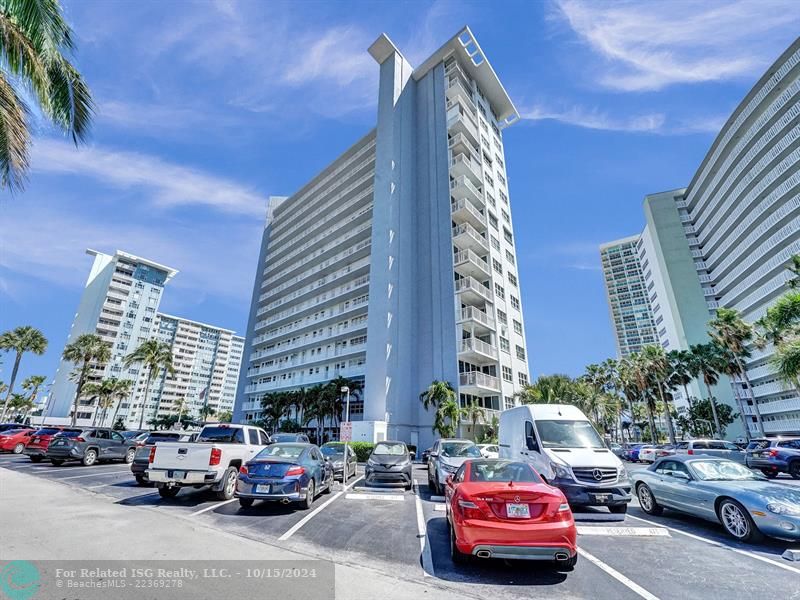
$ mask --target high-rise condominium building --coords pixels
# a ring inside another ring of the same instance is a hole
[[[633,236],[600,245],[601,260],[611,320],[615,335],[618,357],[624,358],[635,352],[639,352],[645,345],[657,343],[654,318],[650,303],[648,302],[643,272],[636,248],[641,236]]]
[[[519,115],[468,27],[414,69],[384,34],[368,50],[380,66],[377,126],[291,197],[270,200],[252,300],[243,371],[237,396],[235,418],[247,420],[260,416],[260,399],[268,392],[295,389],[329,381],[339,375],[363,380],[364,391],[355,406],[355,429],[374,439],[386,435],[418,444],[430,441],[433,412],[424,409],[418,397],[435,379],[452,383],[462,404],[474,402],[493,412],[514,404],[513,396],[528,380],[527,351],[506,172],[502,132]]]
[[[244,340],[232,331],[158,312],[164,286],[178,271],[157,263],[119,251],[110,255],[88,250],[95,260],[74,321],[68,343],[85,333],[97,333],[111,348],[112,358],[106,365],[96,365],[91,370],[89,380],[94,382],[110,377],[133,380],[134,384],[130,397],[119,402],[114,411],[129,428],[138,426],[145,394],[147,369],[138,364],[125,367],[123,358],[149,339],[164,341],[172,347],[174,375],[166,375],[163,371],[152,376],[144,418],[145,423],[154,417],[156,404],[160,416],[175,414],[184,408],[190,416],[198,416],[201,407],[207,405],[219,412],[232,410],[242,357]],[[76,365],[61,360],[45,414],[49,417],[66,417],[71,415],[77,385],[70,376]],[[96,407],[90,397],[79,400],[78,419],[93,419]],[[105,425],[111,425],[112,413],[107,411]]]

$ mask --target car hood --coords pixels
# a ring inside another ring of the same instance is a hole
[[[403,455],[373,455],[370,457],[373,462],[383,465],[397,465],[406,463],[410,460],[409,456]]]
[[[447,464],[455,467],[459,467],[468,460],[477,458],[479,457],[459,457],[441,456],[440,459],[443,464]]]
[[[750,494],[761,497],[767,502],[774,500],[790,502],[800,506],[800,488],[778,482],[770,481],[702,481],[698,483],[704,488],[713,490],[719,493],[726,493],[737,492]]]
[[[571,467],[603,467],[618,468],[621,464],[619,458],[609,450],[580,448],[545,448],[544,451],[547,457],[558,463],[565,464]]]

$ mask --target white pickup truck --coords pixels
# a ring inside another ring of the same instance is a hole
[[[177,495],[181,487],[199,488],[210,485],[219,500],[228,500],[233,497],[239,468],[270,443],[270,439],[264,430],[251,426],[226,423],[207,424],[199,433],[195,442],[157,442],[150,451],[147,479],[158,487],[159,493],[163,498],[171,498]]]

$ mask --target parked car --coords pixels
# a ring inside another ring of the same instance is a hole
[[[636,443],[627,445],[624,455],[624,459],[630,462],[638,462],[639,450],[646,444]]]
[[[140,447],[149,436],[151,432],[147,430],[127,430],[118,432],[126,439],[132,440],[137,443]]]
[[[631,490],[628,472],[618,457],[611,452],[584,413],[574,405],[548,404],[517,406],[501,413],[499,433],[500,457],[516,461],[528,462],[546,482],[561,489],[572,507],[595,506],[607,506],[612,513],[624,514],[631,499]]]
[[[777,439],[754,439],[750,441],[745,454],[745,462],[748,467],[759,470],[769,478],[776,478],[780,472],[787,473],[795,479],[800,479],[800,438],[781,438]]]
[[[0,432],[11,430],[26,429],[35,429],[35,427],[19,423],[15,423],[4,423],[0,424]]]
[[[607,445],[614,455],[621,459],[624,459],[625,447],[617,442],[611,442]]]
[[[676,445],[676,454],[692,456],[695,455],[705,455],[732,460],[741,464],[745,465],[745,451],[739,448],[736,444],[724,440],[702,439],[679,442]]]
[[[449,475],[453,475],[465,461],[472,458],[483,458],[480,450],[476,444],[470,440],[462,439],[445,438],[436,441],[432,448],[427,461],[428,481],[429,490],[433,493],[441,495],[444,493],[444,483]]]
[[[351,445],[347,445],[347,460],[345,461],[345,444],[342,442],[329,442],[319,447],[322,454],[330,460],[334,473],[334,477],[339,479],[343,482],[356,475],[357,467],[357,459],[356,454]],[[345,462],[348,467],[345,471]]]
[[[286,442],[304,443],[308,444],[310,441],[307,435],[302,433],[292,433],[278,432],[269,437],[272,443],[288,443]]]
[[[383,441],[376,444],[367,462],[365,470],[365,485],[372,485],[386,483],[402,483],[406,490],[411,490],[413,483],[412,470],[413,466],[409,451],[405,443],[401,441]]]
[[[70,431],[56,435],[47,447],[46,456],[54,466],[59,466],[68,461],[79,461],[86,466],[90,466],[99,461],[121,460],[129,464],[133,462],[136,446],[133,441],[125,439],[120,433],[109,428],[85,428],[78,432]]]
[[[482,456],[485,458],[491,458],[495,459],[499,457],[499,446],[495,444],[478,444],[478,447]]]
[[[275,443],[266,447],[240,468],[235,490],[235,494],[243,508],[251,507],[255,500],[278,501],[287,504],[294,502],[304,509],[310,509],[317,494],[331,492],[334,480],[334,472],[330,461],[325,458],[317,446],[309,443]]]
[[[23,450],[23,454],[29,457],[32,462],[37,463],[42,461],[46,456],[47,449],[50,443],[55,436],[62,434],[79,435],[83,428],[75,428],[69,427],[55,426],[53,427],[43,427],[35,431]]]
[[[150,451],[158,441],[193,442],[196,438],[198,433],[191,433],[179,431],[152,431],[141,445],[137,446],[133,462],[131,464],[131,470],[136,480],[139,485],[145,485],[149,483],[146,471],[149,465]]]
[[[432,451],[432,448],[428,448],[422,452],[421,458],[421,462],[425,464],[427,464],[428,459],[431,451]]]
[[[451,558],[457,563],[463,562],[469,557],[551,561],[561,570],[571,570],[577,562],[576,528],[570,507],[562,491],[545,483],[529,463],[502,459],[470,459],[463,463],[453,475],[448,476],[445,489],[447,518],[449,526]]]
[[[23,429],[10,429],[0,432],[0,451],[6,452],[10,452],[14,454],[21,454],[30,438],[35,433],[35,429],[25,428]]]
[[[800,540],[800,488],[769,481],[763,476],[734,461],[702,455],[677,455],[659,459],[646,469],[633,473],[634,488],[642,508],[648,514],[659,515],[667,508],[693,515],[708,520],[721,523],[726,531],[737,540],[749,542],[759,541],[764,535],[791,540]]]
[[[156,484],[160,495],[164,498],[176,497],[182,487],[202,488],[209,485],[219,500],[233,499],[239,469],[270,443],[269,437],[263,429],[251,426],[226,423],[206,424],[199,433],[195,442],[157,442],[150,450],[148,467],[146,474],[149,481]]]
[[[675,450],[673,446],[667,445],[659,445],[657,446],[644,446],[639,451],[638,458],[639,462],[652,463],[658,458],[675,454]]]

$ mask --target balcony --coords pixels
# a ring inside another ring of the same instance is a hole
[[[452,227],[453,239],[454,244],[461,250],[472,250],[484,255],[489,252],[489,248],[487,240],[474,228],[470,225],[466,223]]]
[[[485,217],[473,203],[466,199],[451,202],[451,211],[453,219],[457,224],[467,223],[471,225],[481,232],[486,231]]]
[[[462,373],[459,376],[459,393],[463,393],[477,396],[494,395],[498,393],[501,389],[500,380],[493,376],[478,371]]]
[[[478,126],[466,105],[460,101],[453,102],[447,101],[447,130],[452,134],[460,133],[465,135],[475,147],[480,145],[480,136],[478,132]]]
[[[458,252],[454,254],[454,267],[455,271],[464,277],[475,277],[480,280],[484,280],[490,278],[491,274],[489,265],[486,261],[471,250],[467,250]]]
[[[474,144],[464,135],[460,133],[449,137],[448,147],[454,155],[460,152],[479,154],[478,150]]]
[[[472,99],[472,94],[459,77],[449,78],[449,84],[446,90],[446,95],[448,100],[455,101],[460,98],[469,107],[474,111],[475,107],[474,103]]]
[[[477,335],[483,335],[487,333],[495,331],[496,327],[494,318],[490,316],[485,312],[473,306],[457,310],[457,323],[461,325],[464,329],[469,329]]]
[[[475,338],[467,338],[461,340],[459,348],[459,359],[474,364],[487,364],[497,361],[497,348],[492,345]]]
[[[783,412],[800,411],[800,398],[790,398],[781,400],[758,402],[758,406],[759,410],[762,415],[773,414]],[[755,415],[754,407],[745,405],[744,408],[744,413],[750,415]]]
[[[456,292],[459,296],[461,303],[476,306],[481,306],[486,302],[493,302],[492,291],[486,286],[471,277],[456,280],[455,285]]]
[[[476,204],[481,208],[485,207],[485,202],[483,192],[471,182],[468,178],[462,176],[451,180],[450,189],[451,187],[451,195],[456,198],[465,198]]]
[[[476,159],[465,153],[457,153],[450,161],[450,175],[454,177],[466,176],[477,186],[481,185],[482,181],[482,169],[481,165]]]
[[[800,432],[800,419],[783,419],[785,420],[767,421],[763,422],[764,429],[766,434],[775,433],[786,433],[794,435]]]

